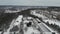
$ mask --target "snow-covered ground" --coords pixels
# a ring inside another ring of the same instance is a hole
[[[60,21],[59,21],[55,19],[48,19],[48,20],[44,20],[46,23],[48,21],[50,25],[51,24],[55,24],[59,26],[60,28]]]
[[[41,14],[37,14],[36,13],[32,15],[35,15],[36,16],[39,17],[39,18],[42,17],[42,18],[44,22],[47,22],[48,20],[49,24],[56,24],[56,25],[60,26],[60,21],[57,20],[55,19],[49,19],[49,18]],[[57,32],[56,30],[55,32]],[[55,33],[58,34],[58,33]],[[54,30],[53,30],[54,31]]]
[[[23,22],[24,26],[23,28],[24,34],[40,34],[40,31],[37,30],[35,26],[34,28],[33,21],[33,20],[27,18],[26,20],[25,18]],[[27,24],[27,23],[31,22],[33,22],[31,23],[33,24],[28,27]],[[27,19],[28,19],[28,20],[27,21]],[[30,22],[30,20],[31,20],[31,21]]]
[[[23,16],[21,15],[19,15],[15,21],[14,25],[16,26],[17,25],[21,23],[22,21]]]
[[[28,30],[23,33],[26,34],[34,34],[32,33],[36,34],[40,34],[41,33],[37,30],[34,30],[33,27],[28,27]]]
[[[48,20],[49,24],[55,24],[59,26],[60,28],[60,21],[59,21],[56,19],[50,19],[47,17],[41,14],[36,13],[32,14],[39,17],[42,17],[43,21],[47,22]]]
[[[22,20],[22,17],[24,16],[20,15],[19,15],[16,20],[14,18],[12,21],[9,28],[6,30],[8,31],[3,33],[6,34],[10,34],[10,29],[11,29],[15,26],[17,25],[18,26]],[[17,21],[18,21],[18,22],[17,23]]]

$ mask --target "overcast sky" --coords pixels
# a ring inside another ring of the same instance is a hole
[[[0,5],[21,5],[34,6],[60,6],[60,0],[0,0]]]

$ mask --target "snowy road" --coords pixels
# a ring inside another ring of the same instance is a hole
[[[51,32],[48,28],[47,29],[45,25],[42,24],[44,23],[40,23],[39,25],[42,31],[45,32]]]

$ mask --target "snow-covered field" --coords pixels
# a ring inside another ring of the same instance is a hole
[[[26,34],[34,34],[32,33],[36,34],[40,34],[41,33],[37,30],[33,29],[33,27],[28,27],[28,30],[23,33]]]
[[[11,29],[15,26],[17,25],[18,26],[22,20],[22,17],[24,16],[20,15],[19,15],[16,20],[14,18],[12,21],[9,28],[8,27],[7,32],[2,33],[5,34],[10,34],[10,29]]]
[[[30,18],[28,21],[27,19],[29,18],[25,19],[24,18],[23,24],[24,22],[24,27],[23,28],[24,34],[40,34],[40,30],[39,32],[35,27],[31,25],[28,27],[27,28],[27,23],[32,22],[33,25],[32,19],[30,22]]]
[[[48,19],[48,20],[44,20],[46,23],[48,21],[50,25],[51,24],[55,24],[59,26],[60,28],[60,21],[52,19]]]
[[[59,21],[56,19],[50,19],[45,16],[44,15],[35,13],[36,14],[32,14],[39,17],[42,17],[43,21],[47,22],[48,20],[49,24],[55,24],[59,26],[60,28],[60,21]]]

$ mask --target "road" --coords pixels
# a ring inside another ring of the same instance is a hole
[[[34,21],[35,24],[39,27],[42,32],[52,32],[54,31],[50,28],[44,23],[37,18],[35,18]],[[39,22],[41,23],[38,23]]]
[[[43,25],[45,24],[41,23],[39,25],[41,30],[44,32],[52,32],[47,28],[45,28],[47,27]]]

